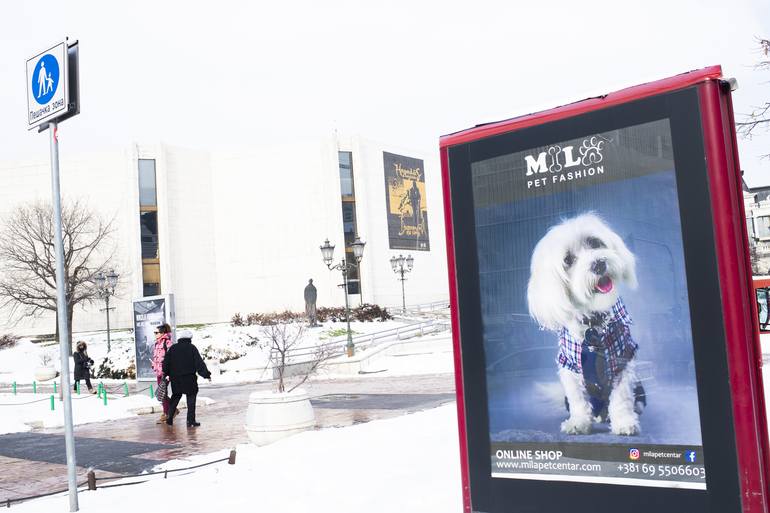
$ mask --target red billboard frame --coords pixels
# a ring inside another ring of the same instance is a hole
[[[767,480],[770,475],[770,452],[761,371],[762,359],[755,302],[751,299],[753,291],[734,120],[729,84],[722,80],[721,66],[713,66],[661,80],[636,86],[541,112],[480,126],[441,137],[440,144],[453,341],[464,511],[472,511],[463,373],[458,310],[458,278],[455,260],[455,249],[448,153],[450,147],[650,97],[691,87],[697,88],[709,180],[722,309],[725,326],[726,345],[738,461],[742,508],[745,513],[769,513]]]

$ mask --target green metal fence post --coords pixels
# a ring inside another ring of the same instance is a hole
[[[127,397],[129,396],[129,390],[128,386],[126,382],[124,382],[124,396]]]
[[[36,386],[36,381],[33,381],[33,394],[36,394],[37,384]]]
[[[50,398],[50,407],[51,411],[54,411],[55,407],[55,402],[54,395],[51,395]]]
[[[151,398],[153,398],[155,394],[154,395],[153,386],[151,383],[149,390],[149,394]]]
[[[13,395],[16,395],[17,393],[17,385],[15,381],[13,383]]]

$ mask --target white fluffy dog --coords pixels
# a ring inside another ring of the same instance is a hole
[[[637,435],[640,431],[639,416],[641,403],[645,402],[644,393],[634,374],[634,358],[638,347],[630,333],[631,320],[619,295],[618,285],[623,283],[632,288],[636,288],[635,258],[618,235],[614,232],[596,214],[586,213],[554,225],[537,244],[532,255],[530,280],[528,286],[528,301],[530,314],[543,328],[559,333],[558,370],[570,416],[561,425],[561,431],[570,434],[589,434],[595,421],[609,421],[611,432],[620,435]]]

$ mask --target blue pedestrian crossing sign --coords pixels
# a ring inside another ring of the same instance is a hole
[[[66,114],[69,107],[68,74],[67,42],[65,41],[46,50],[27,60],[26,68],[28,107],[28,129],[35,128],[41,124]]]

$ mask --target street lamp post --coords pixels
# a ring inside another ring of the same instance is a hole
[[[397,257],[393,256],[390,261],[393,271],[401,277],[397,278],[401,281],[402,289],[402,313],[406,313],[404,282],[406,279],[405,274],[412,271],[414,259],[410,254],[405,258],[402,254]]]
[[[348,262],[343,258],[338,264],[333,264],[333,254],[335,246],[330,244],[328,238],[320,248],[322,255],[323,261],[329,270],[340,270],[343,276],[344,285],[347,331],[347,337],[346,352],[348,357],[354,356],[355,352],[350,325],[350,311],[348,295],[348,275],[353,269],[357,268],[363,256],[364,245],[366,244],[357,237],[351,245],[356,263]]]
[[[115,308],[109,306],[110,297],[115,294],[115,288],[117,284],[118,276],[113,270],[110,270],[106,276],[103,272],[100,272],[96,275],[95,280],[97,286],[99,297],[105,300],[106,306],[102,311],[106,311],[107,331],[107,339],[108,353],[111,349],[110,328],[110,320],[109,311]]]

